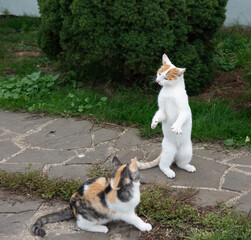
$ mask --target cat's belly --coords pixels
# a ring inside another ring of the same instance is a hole
[[[191,128],[192,126],[191,119],[184,123],[181,129],[182,130],[182,134],[180,134],[176,135],[175,132],[174,134],[171,128],[174,123],[176,119],[175,120],[169,119],[163,122],[162,123],[162,129],[164,137],[171,141],[176,141],[178,139],[180,142],[183,138],[186,142],[186,140],[191,138]]]

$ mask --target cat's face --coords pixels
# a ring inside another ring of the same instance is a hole
[[[137,165],[137,160],[136,158],[132,159],[130,164],[122,164],[117,157],[114,157],[112,162],[114,167],[112,180],[113,182],[113,189],[120,188],[125,185],[129,185],[134,182],[139,182],[139,179],[140,177]]]
[[[183,75],[186,69],[184,68],[178,68],[173,65],[165,53],[162,58],[162,63],[163,65],[158,69],[157,74],[156,81],[159,85],[164,86],[168,86],[176,85],[181,78],[183,78]]]

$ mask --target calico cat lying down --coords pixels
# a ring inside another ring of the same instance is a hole
[[[61,211],[46,215],[38,218],[31,228],[32,234],[44,237],[46,233],[42,228],[44,224],[72,219],[75,217],[79,228],[86,231],[108,233],[108,228],[103,224],[116,220],[121,220],[133,225],[141,231],[149,231],[153,228],[151,225],[145,222],[135,214],[135,209],[140,201],[140,189],[139,174],[137,166],[137,158],[132,159],[130,164],[122,164],[117,157],[114,157],[112,162],[113,164],[113,169],[112,178],[108,179],[103,177],[91,180],[88,181],[79,188],[71,197],[69,207]]]

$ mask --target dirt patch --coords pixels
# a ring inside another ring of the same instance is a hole
[[[232,100],[237,99],[241,96],[248,94],[247,83],[248,82],[243,79],[244,70],[242,69],[236,69],[235,71],[227,72],[216,72],[216,73],[209,87],[205,89],[205,91],[201,94],[199,96],[206,100],[213,99],[217,98],[218,99]]]
[[[36,51],[23,51],[21,52],[16,52],[13,54],[17,57],[27,57],[25,56],[32,57],[37,57],[41,55],[41,53]]]

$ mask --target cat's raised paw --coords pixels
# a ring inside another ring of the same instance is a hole
[[[140,231],[144,232],[147,231],[151,231],[152,229],[152,228],[151,224],[147,223],[143,223],[145,224],[140,227]]]
[[[177,135],[180,134],[182,134],[182,129],[177,127],[174,125],[172,125],[171,129],[173,130],[171,131]]]
[[[156,120],[154,121],[152,121],[151,128],[154,129],[155,129],[158,124],[158,121]]]

